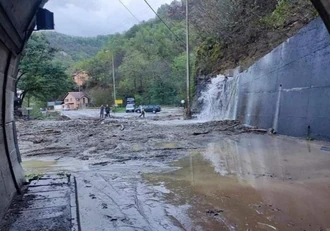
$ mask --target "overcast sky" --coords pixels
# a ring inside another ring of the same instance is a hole
[[[125,31],[133,25],[137,23],[137,21],[121,4],[119,0],[49,0],[45,7],[47,9],[54,12],[55,24],[55,30],[58,32],[71,35],[82,36],[94,36],[108,34]],[[143,0],[121,0],[133,13],[140,21],[149,19],[155,17],[154,13],[150,9]],[[155,10],[163,4],[171,2],[173,0],[147,0]]]

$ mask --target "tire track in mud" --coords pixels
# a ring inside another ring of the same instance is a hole
[[[111,174],[107,175],[94,172],[94,173],[81,178],[81,180],[85,180],[90,186],[87,188],[91,188],[91,192],[97,202],[93,202],[95,210],[100,212],[102,214],[100,218],[104,221],[109,221],[114,231],[115,230],[121,230],[127,228],[131,228],[134,230],[144,230],[148,231],[159,230],[186,230],[179,221],[173,223],[174,220],[167,213],[165,207],[159,205],[160,201],[156,199],[156,204],[149,209],[148,209],[150,205],[145,205],[145,202],[149,200],[146,196],[146,199],[143,195],[153,194],[149,187],[144,185],[139,177],[129,178],[130,185],[124,184],[122,183],[127,183],[127,180],[120,179],[114,183],[118,185],[116,187],[111,181]],[[107,208],[111,214],[107,214],[107,210],[101,209],[100,205],[107,204]]]
[[[117,201],[111,194],[107,193],[105,189],[108,187],[108,192],[113,192],[113,188],[108,186],[109,184],[97,173],[92,173],[81,177],[79,180],[89,185],[88,189],[82,193],[83,199],[80,203],[83,207],[88,208],[87,212],[81,211],[87,219],[91,219],[91,217],[96,221],[96,224],[92,224],[86,223],[82,230],[97,230],[101,229],[100,224],[103,224],[102,227],[105,227],[105,225],[111,225],[111,230],[120,230],[124,227],[129,227],[133,226],[133,225],[128,218],[119,205],[120,201]],[[105,209],[111,208],[111,214]],[[138,229],[140,227],[134,227],[134,229]],[[100,207],[106,204],[106,207]],[[101,189],[100,186],[105,186]],[[90,197],[93,201],[91,203]],[[90,198],[87,197],[88,193]],[[93,215],[91,216],[92,211]]]
[[[126,196],[121,193],[107,180],[105,176],[95,172],[92,176],[102,180],[102,181],[106,185],[102,188],[99,187],[100,184],[95,184],[99,180],[94,180],[90,183],[95,190],[100,194],[104,195],[107,198],[111,200],[111,209],[116,211],[113,213],[117,215],[113,216],[106,216],[111,222],[113,228],[117,230],[125,227],[132,228],[140,230],[148,230],[150,231],[157,230],[157,228],[153,227],[149,220],[144,212],[142,203],[139,200],[137,196],[137,191],[135,186],[134,193],[133,197],[134,201],[128,208],[134,207],[136,211],[145,222],[145,224],[142,223],[140,227],[133,225],[133,223],[129,217],[130,214],[127,214],[122,207],[125,206],[121,197]],[[120,221],[125,225],[121,225],[116,222],[113,222],[112,219],[115,219],[115,221]],[[110,195],[112,191],[117,195]],[[141,222],[141,219],[136,219],[136,221]],[[108,190],[110,193],[107,193]],[[99,199],[102,200],[102,198]]]
[[[149,226],[149,230],[151,231],[156,229],[152,229],[154,228],[150,223],[144,211],[143,206],[138,198],[137,185],[137,183],[134,187],[134,193],[135,191],[134,198],[136,208],[139,213],[144,219],[148,224]]]
[[[177,225],[178,227],[184,231],[188,231],[180,221],[175,217],[171,215],[165,210],[166,216],[173,220]]]
[[[114,204],[115,204],[121,213],[122,215],[126,216],[126,215],[122,210],[120,206],[112,196],[104,191],[104,189],[108,186],[106,186],[102,189],[98,188],[98,186],[92,183],[91,183],[95,189],[96,189],[101,193],[103,194],[110,199],[113,203]],[[113,190],[113,186],[106,181],[105,182],[104,178],[97,173],[93,175],[95,176],[102,179],[107,185],[111,185],[110,186]],[[119,195],[120,195],[115,189],[114,191]]]
[[[100,177],[115,191],[119,196],[120,194],[115,188],[106,178],[106,177],[100,174],[98,174],[96,175]]]
[[[161,207],[161,209],[164,217],[156,217],[150,216],[153,217],[152,223],[153,221],[156,225],[156,227],[151,223],[150,222],[143,206],[148,201],[155,201],[156,203],[160,203],[160,199],[157,200],[152,198],[146,198],[143,203],[139,198],[140,193],[141,194],[145,194],[146,195],[150,193],[153,194],[156,192],[151,190],[151,191],[139,193],[139,189],[143,189],[142,190],[146,188],[150,189],[149,187],[145,185],[138,182],[135,186],[134,189],[134,198],[136,207],[139,212],[150,225],[151,231],[155,230],[159,230],[159,227],[162,227],[164,231],[165,230],[181,230],[185,231],[187,230],[182,223],[175,218],[168,214],[166,210],[166,205],[165,207],[163,203]],[[153,211],[149,209],[149,213],[153,215]],[[146,204],[148,205],[150,209],[150,205]],[[165,219],[167,221],[164,223]]]

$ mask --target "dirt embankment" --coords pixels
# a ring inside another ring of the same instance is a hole
[[[242,18],[240,23],[236,23],[232,30],[229,30],[224,38],[210,39],[205,41],[199,46],[196,63],[197,67],[196,80],[197,85],[208,79],[213,77],[220,73],[225,74],[228,69],[232,69],[240,66],[244,71],[258,60],[270,52],[282,43],[297,33],[302,28],[318,16],[318,14],[311,2],[306,0],[297,1],[297,0],[289,1],[278,1],[274,8],[274,2],[264,9],[257,8],[249,14]]]

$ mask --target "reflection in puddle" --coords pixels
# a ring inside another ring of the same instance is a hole
[[[138,152],[143,150],[143,147],[136,145],[134,145],[131,147],[132,151]]]
[[[29,160],[27,161],[23,161],[22,164],[23,168],[27,174],[40,174],[48,172],[51,169],[56,165],[56,161],[49,161],[33,160]]]
[[[26,175],[35,174],[53,173],[66,172],[74,172],[84,170],[88,170],[88,165],[81,161],[74,158],[66,158],[46,157],[38,157],[38,159],[32,158],[23,158],[22,165]]]
[[[180,169],[172,172],[159,175],[150,175],[144,176],[149,182],[156,185],[163,181],[165,187],[172,192],[165,195],[169,203],[175,206],[187,204],[191,205],[188,212],[195,226],[186,228],[192,230],[327,230],[330,226],[330,201],[327,197],[330,193],[330,153],[321,150],[325,143],[320,142],[312,142],[279,136],[274,137],[261,135],[240,135],[234,139],[220,139],[210,144],[203,150],[175,163]]]
[[[153,145],[157,148],[172,149],[174,149],[178,147],[178,143],[172,142],[159,142],[157,143],[156,143]]]

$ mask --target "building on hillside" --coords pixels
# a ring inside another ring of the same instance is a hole
[[[81,92],[68,92],[64,99],[64,109],[74,110],[82,108],[85,108],[89,102],[89,98],[87,97],[85,93]]]
[[[89,78],[89,76],[86,71],[78,71],[80,72],[75,72],[72,76],[73,81],[75,82],[77,86],[81,87],[81,86],[85,85],[86,82]]]

